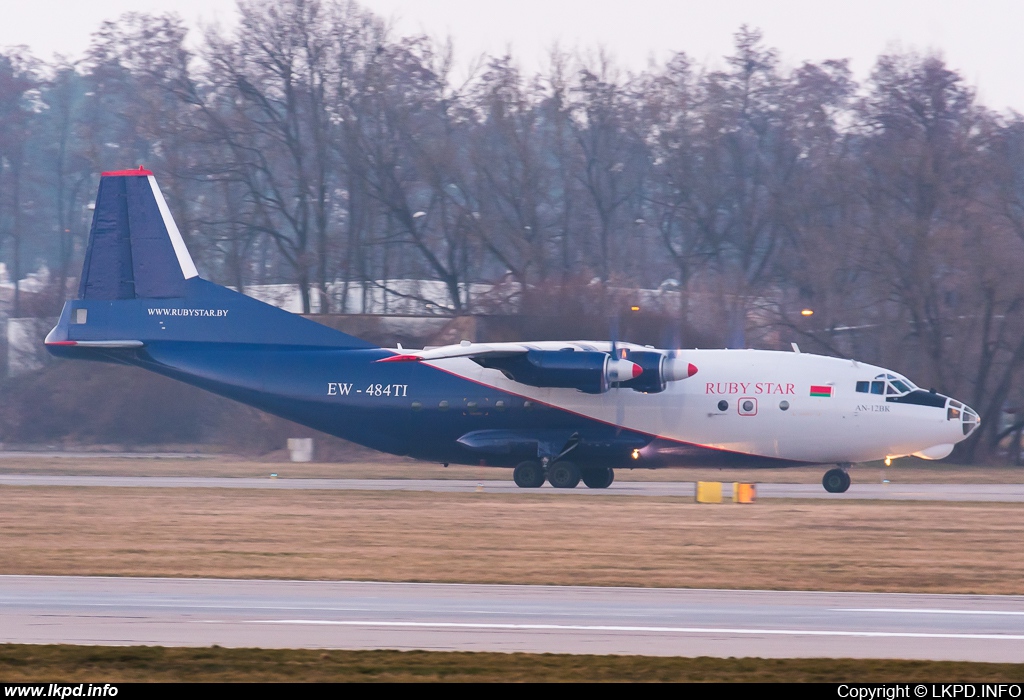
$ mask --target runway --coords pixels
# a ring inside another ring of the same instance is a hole
[[[1024,662],[1024,596],[987,596],[619,588],[400,583],[19,576],[0,576],[0,642],[291,648],[403,649],[743,657],[847,657]]]
[[[514,494],[524,497],[540,494],[603,496],[646,496],[695,498],[694,482],[616,482],[606,489],[590,489],[581,485],[574,489],[555,489],[547,485],[539,489],[520,489],[512,481],[480,480],[374,479],[280,479],[264,478],[79,476],[16,474],[0,475],[0,486],[62,486],[85,487],[176,488],[230,488],[235,489],[421,491],[463,493],[495,493]],[[828,494],[820,484],[798,484],[766,483],[757,485],[758,498],[782,498],[848,500],[894,500],[1024,502],[1024,484],[920,484],[872,483],[860,484],[855,482],[845,494]]]

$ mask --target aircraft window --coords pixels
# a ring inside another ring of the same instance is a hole
[[[951,406],[947,410],[947,420],[958,420],[960,417],[960,410]]]
[[[963,411],[963,420],[962,429],[965,436],[969,435],[977,426],[980,421],[980,417],[972,410],[965,407]]]
[[[466,405],[467,405],[467,408],[472,409],[473,409],[477,408],[478,404],[476,401],[468,401]]]
[[[899,393],[892,385],[888,385],[886,388],[886,394],[889,395],[896,395]]]
[[[789,409],[790,405],[788,401],[784,400],[782,400],[779,405],[779,408],[783,411],[785,411]]]
[[[501,400],[497,400],[495,403],[495,409],[499,411],[504,411],[506,407],[505,401]]]
[[[907,384],[900,380],[895,380],[891,382],[893,387],[901,393],[909,393],[911,390],[911,388],[907,386]]]
[[[422,409],[422,403],[418,401],[414,401],[411,405],[413,411],[418,411]]]
[[[866,381],[858,381],[856,384],[856,392],[861,393],[869,393],[870,382]]]
[[[954,400],[950,400],[950,406],[958,409],[962,408],[962,404],[959,402]]]
[[[523,406],[524,410],[529,410],[533,408],[533,403],[530,401],[524,401]]]
[[[742,410],[745,412],[752,412],[754,409],[754,405],[753,401],[749,400],[745,400],[742,404]]]
[[[726,400],[722,400],[718,402],[717,406],[720,411],[727,411],[729,406],[728,402]]]
[[[449,403],[447,400],[443,400],[441,401],[440,401],[438,406],[439,410],[443,411],[447,411],[449,407]]]
[[[885,385],[884,381],[880,381],[876,380],[871,382],[871,393],[874,394],[880,395],[884,394],[884,389]]]

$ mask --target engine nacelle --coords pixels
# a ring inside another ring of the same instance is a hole
[[[666,356],[662,353],[651,351],[627,351],[624,358],[636,364],[642,369],[642,373],[637,377],[619,384],[619,386],[646,393],[658,393],[665,390],[667,386],[667,380],[665,374]]]
[[[530,350],[526,353],[507,357],[488,357],[474,358],[477,363],[485,367],[497,369],[514,381],[531,386],[557,388],[573,388],[582,392],[595,394],[605,392],[615,383],[641,376],[642,368],[628,359],[613,359],[608,353],[592,351],[554,350]]]
[[[669,381],[678,381],[694,375],[698,370],[693,364],[675,357],[669,357],[662,353],[654,351],[626,351],[624,354],[626,359],[641,367],[642,373],[636,378],[620,383],[619,386],[647,393],[656,393],[664,391]]]

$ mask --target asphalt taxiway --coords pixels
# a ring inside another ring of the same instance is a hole
[[[1024,662],[1024,596],[988,596],[574,587],[455,584],[25,576],[0,576],[0,642],[112,645],[209,646],[288,648],[406,649],[740,657],[842,657]]]
[[[538,493],[581,494],[592,496],[669,496],[695,498],[694,482],[616,482],[606,489],[590,489],[581,485],[574,489],[555,489],[547,485],[539,489],[520,489],[512,481],[484,480],[366,479],[202,477],[154,477],[0,474],[0,486],[120,487],[143,488],[226,488],[239,489],[421,491],[463,493],[478,492],[519,494],[525,496]],[[1024,502],[1024,484],[936,484],[854,483],[845,494],[826,493],[820,484],[765,483],[756,485],[758,497],[845,500],[899,500]]]

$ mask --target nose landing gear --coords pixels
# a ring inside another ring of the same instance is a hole
[[[828,493],[842,493],[847,491],[851,483],[851,479],[845,468],[837,468],[827,471],[822,480],[823,486]]]

